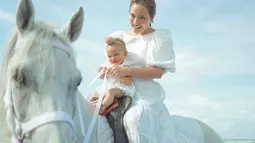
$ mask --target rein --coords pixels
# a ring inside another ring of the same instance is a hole
[[[83,143],[89,143],[89,139],[92,132],[95,124],[96,122],[97,117],[99,113],[100,107],[101,106],[104,95],[104,93],[107,88],[106,80],[107,80],[106,76],[105,74],[102,86],[99,91],[99,96],[98,101],[97,101],[95,110],[94,110],[92,118],[90,123],[88,127],[87,133],[83,135],[85,136],[84,139]],[[89,85],[88,87],[89,87],[104,73],[100,72],[98,74],[92,81]]]

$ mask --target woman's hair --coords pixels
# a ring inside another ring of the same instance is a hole
[[[155,0],[131,0],[130,6],[129,10],[130,10],[133,4],[138,4],[143,6],[148,10],[150,17],[152,20],[153,22],[154,17],[156,14],[156,5]]]

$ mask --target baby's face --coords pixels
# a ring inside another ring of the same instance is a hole
[[[122,64],[122,61],[123,63],[125,56],[126,58],[127,53],[122,46],[116,43],[111,44],[113,45],[108,45],[106,48],[107,57],[109,62],[114,65],[118,65]]]

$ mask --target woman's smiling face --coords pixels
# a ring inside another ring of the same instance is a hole
[[[134,3],[130,8],[130,17],[129,19],[132,30],[132,32],[139,35],[144,33],[149,27],[150,29],[150,24],[152,21],[149,13],[147,9],[142,5]]]

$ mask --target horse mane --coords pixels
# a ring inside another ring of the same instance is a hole
[[[17,31],[16,33],[15,31],[14,33],[9,39],[4,48],[4,52],[3,50],[2,55],[3,53],[2,57],[3,57],[0,69],[0,127],[2,127],[0,131],[0,136],[2,136],[4,132],[2,131],[10,131],[8,130],[4,130],[8,127],[7,126],[5,119],[4,101],[4,97],[6,89],[7,80],[6,75],[7,77],[7,72],[9,60],[11,59],[14,49],[15,46],[17,41],[18,35]],[[6,132],[4,133],[8,133],[10,132]]]
[[[1,138],[4,132],[5,136],[9,136],[9,129],[7,129],[7,125],[5,119],[4,98],[7,82],[7,78],[11,76],[9,75],[11,67],[19,65],[19,68],[22,68],[27,57],[29,50],[33,48],[35,44],[38,44],[40,54],[36,54],[42,62],[42,69],[45,70],[48,68],[49,64],[54,64],[51,61],[57,58],[54,54],[54,50],[57,50],[51,46],[49,42],[53,40],[60,40],[61,42],[71,48],[71,42],[61,33],[53,26],[48,25],[43,22],[39,21],[35,21],[32,30],[26,32],[21,35],[17,30],[11,36],[8,41],[4,47],[4,51],[2,57],[3,57],[0,69],[0,128],[0,136]],[[74,51],[69,47],[69,52],[74,56]],[[39,78],[44,79],[43,75],[46,75],[41,73]],[[54,70],[55,65],[51,66],[50,70]],[[40,81],[40,85],[43,85],[43,81]],[[15,50],[21,48],[23,50]],[[15,60],[15,63],[10,61]]]

